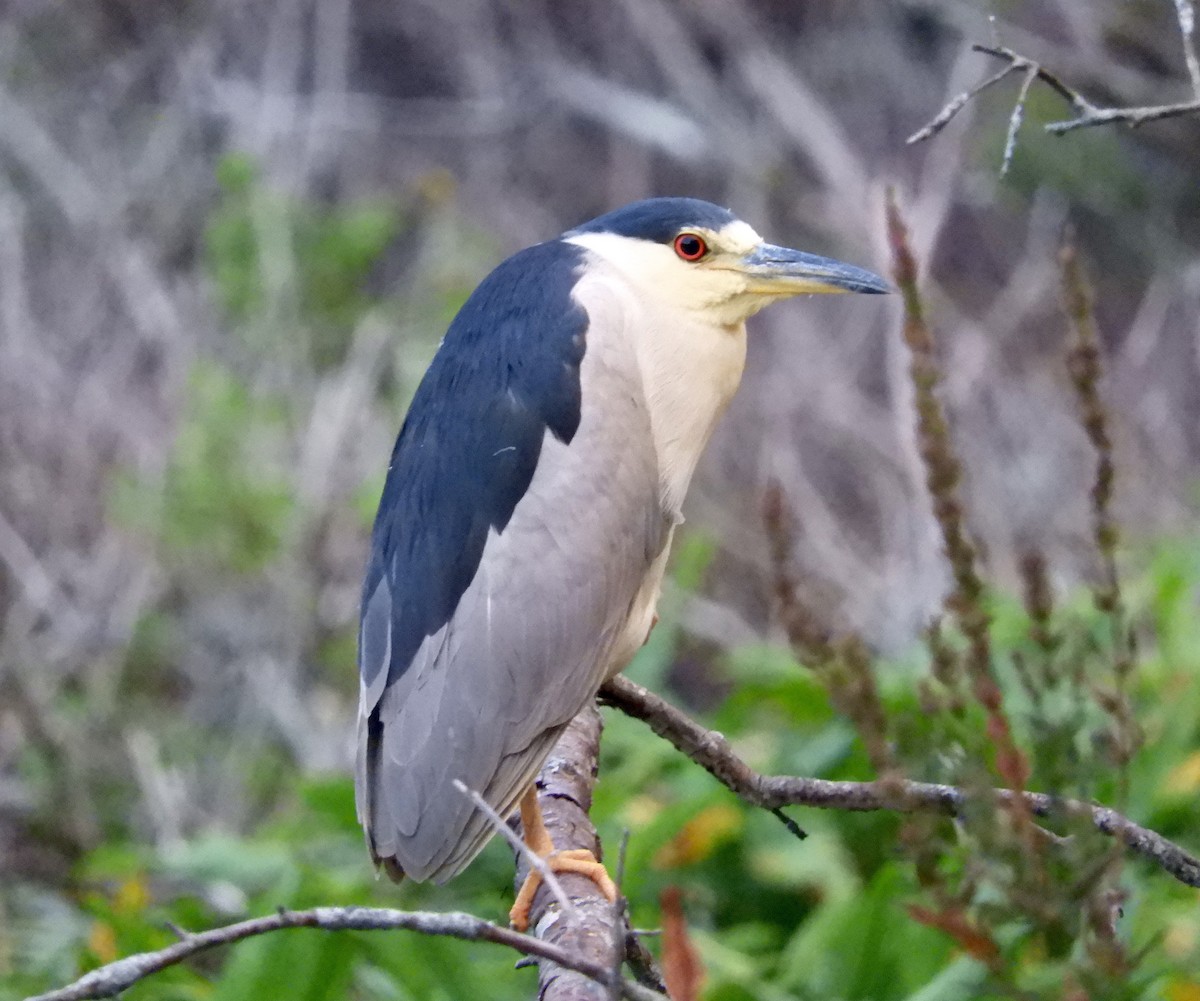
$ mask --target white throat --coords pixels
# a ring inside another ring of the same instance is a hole
[[[589,313],[588,351],[597,337],[622,339],[620,347],[635,354],[651,424],[659,471],[661,499],[666,511],[677,516],[700,457],[718,421],[738,387],[744,367],[747,337],[743,319],[724,316],[720,310],[686,302],[667,285],[678,265],[648,245],[643,256],[630,259],[630,242],[607,234],[581,234],[568,238],[595,254],[574,295]]]
[[[637,346],[657,453],[660,461],[660,481],[667,510],[678,514],[700,457],[718,421],[738,388],[744,367],[746,351],[746,332],[744,322],[729,326],[709,322],[694,313],[681,322],[677,316],[653,322]]]

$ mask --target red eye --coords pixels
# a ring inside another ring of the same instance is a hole
[[[686,232],[677,236],[674,241],[674,250],[681,259],[690,262],[698,261],[708,253],[708,246],[705,240],[696,234]]]

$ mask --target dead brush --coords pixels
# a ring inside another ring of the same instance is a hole
[[[902,720],[880,689],[881,668],[858,637],[832,637],[807,610],[788,571],[791,535],[786,500],[777,486],[770,486],[764,510],[779,614],[797,656],[823,679],[835,707],[855,725],[884,796],[902,796],[906,779],[947,782],[965,791],[970,805],[955,819],[909,812],[900,829],[901,848],[915,869],[918,896],[907,908],[910,917],[951,937],[962,950],[986,966],[996,992],[1016,998],[1049,997],[1047,982],[1080,997],[1117,997],[1136,964],[1117,934],[1122,857],[1079,812],[1063,808],[1036,817],[1023,797],[997,798],[994,788],[1045,791],[1054,800],[1126,799],[1129,764],[1140,741],[1129,694],[1138,656],[1118,577],[1118,532],[1112,510],[1116,468],[1102,386],[1101,353],[1086,280],[1069,238],[1058,257],[1070,333],[1065,361],[1083,428],[1096,456],[1090,507],[1098,574],[1092,589],[1094,616],[1059,607],[1044,556],[1031,550],[1021,560],[1021,635],[1017,644],[996,642],[995,611],[1002,597],[980,568],[960,487],[964,469],[938,389],[943,379],[937,347],[919,290],[918,267],[895,196],[889,193],[886,216],[894,279],[902,296],[919,453],[951,583],[942,613],[929,624],[924,637],[927,665],[917,693],[923,721]]]

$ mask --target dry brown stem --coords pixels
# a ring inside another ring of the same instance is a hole
[[[952,442],[948,419],[937,391],[942,380],[933,332],[926,320],[918,284],[918,266],[893,192],[889,192],[886,207],[887,230],[893,263],[893,277],[902,294],[904,305],[903,337],[910,353],[910,376],[914,391],[918,442],[934,516],[942,536],[945,556],[953,577],[954,586],[944,602],[970,647],[964,661],[974,697],[987,713],[987,732],[996,752],[996,767],[1002,781],[1015,790],[1022,789],[1029,776],[1029,765],[1015,741],[994,668],[989,632],[990,618],[983,604],[985,586],[976,566],[976,551],[968,535],[960,492],[962,468]],[[1014,818],[1033,844],[1032,827],[1018,800],[1013,802]]]
[[[1127,767],[1142,740],[1128,693],[1137,661],[1135,643],[1123,600],[1117,556],[1120,532],[1112,511],[1116,472],[1109,416],[1102,397],[1103,366],[1101,345],[1092,305],[1093,295],[1069,231],[1059,252],[1064,306],[1071,330],[1067,353],[1067,367],[1079,405],[1081,423],[1096,456],[1095,477],[1090,493],[1093,535],[1101,566],[1101,582],[1092,588],[1095,607],[1108,621],[1112,646],[1114,690],[1111,694],[1098,693],[1102,707],[1113,717],[1112,753],[1119,776],[1122,803],[1128,792]]]

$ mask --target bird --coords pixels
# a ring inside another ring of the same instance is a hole
[[[889,291],[885,280],[863,268],[769,243],[730,210],[692,197],[657,197],[628,204],[513,255],[484,278],[452,321],[416,391],[394,446],[372,533],[363,584],[359,636],[360,697],[357,722],[356,807],[372,860],[394,880],[446,882],[476,858],[496,828],[460,788],[476,791],[503,818],[520,811],[526,841],[554,870],[582,872],[612,900],[616,891],[603,866],[587,851],[556,852],[541,820],[534,781],[562,729],[642,647],[653,625],[671,543],[697,462],[741,380],[746,354],[746,319],[770,303],[805,293]],[[517,896],[509,921],[524,930],[540,875],[535,868]]]

